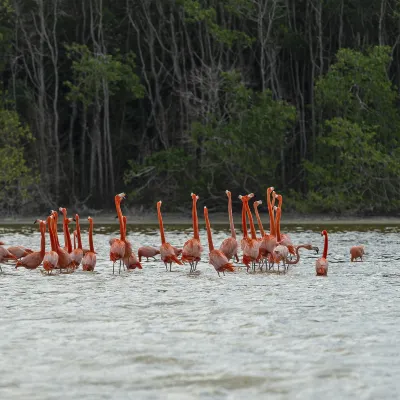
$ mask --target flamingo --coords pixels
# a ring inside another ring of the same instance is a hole
[[[79,216],[80,215],[76,214],[74,220],[76,224],[76,236],[78,244],[77,248],[75,248],[75,234],[74,237],[74,249],[70,254],[75,267],[76,268],[78,268],[82,260],[84,254],[83,253],[82,243],[81,238],[81,234],[79,220]]]
[[[134,268],[142,269],[142,265],[141,264],[138,260],[135,253],[134,252],[131,247],[130,251],[130,255],[123,258],[123,261],[127,269],[129,270],[136,269]],[[126,235],[126,229],[127,217],[123,216],[124,232],[125,237]],[[129,243],[129,247],[131,245],[130,244],[127,240],[125,243]]]
[[[160,252],[161,258],[165,265],[167,271],[168,271],[167,264],[168,262],[170,266],[170,272],[172,267],[172,262],[178,263],[177,264],[182,266],[182,263],[175,254],[174,248],[169,244],[171,243],[166,242],[163,224],[161,212],[161,207],[162,201],[157,201],[157,209],[161,240]]]
[[[94,269],[96,265],[96,254],[94,250],[93,239],[93,220],[89,215],[88,219],[89,223],[89,244],[90,250],[83,256],[82,263],[82,267],[83,271],[94,271]]]
[[[362,260],[363,262],[362,256],[363,258],[364,252],[364,246],[362,245],[358,246],[355,246],[351,247],[350,251],[351,257],[351,262],[356,261],[359,257],[361,262]]]
[[[17,257],[6,249],[6,248],[0,245],[0,263],[4,263],[9,260],[13,260],[17,261]],[[0,267],[0,271],[2,271],[1,265]]]
[[[209,249],[209,264],[213,265],[219,276],[221,271],[225,276],[225,271],[234,272],[235,270],[233,265],[229,261],[225,254],[220,250],[215,249],[213,243],[210,223],[208,215],[208,211],[207,207],[204,207],[204,217],[205,217],[207,233]]]
[[[56,246],[56,251],[59,257],[58,264],[57,268],[59,268],[61,273],[62,268],[63,269],[67,271],[65,272],[73,272],[74,268],[74,264],[72,259],[71,256],[68,251],[61,247],[58,239],[57,228],[58,213],[56,211],[52,211],[52,214],[54,218],[52,222],[53,230],[54,237]]]
[[[322,257],[316,260],[316,275],[319,276],[327,276],[328,268],[327,251],[328,253],[328,234],[326,230],[321,231],[321,236],[324,236],[324,249]]]
[[[141,262],[141,258],[144,257],[148,260],[151,256],[154,260],[156,255],[160,254],[160,250],[154,247],[150,246],[143,246],[139,248],[138,251],[139,262]]]
[[[256,237],[256,234],[252,217],[248,203],[249,199],[255,195],[251,193],[245,196],[239,195],[239,197],[242,201],[242,218],[243,238],[241,242],[241,246],[243,251],[243,262],[246,266],[248,272],[251,262],[254,272],[255,270],[255,264],[258,259],[259,253],[259,248],[260,244]],[[246,213],[249,218],[251,234],[251,239],[247,233],[247,228]]]
[[[41,246],[40,250],[29,254],[21,259],[17,261],[15,268],[21,267],[25,267],[27,269],[36,269],[42,262],[45,255],[45,238],[46,226],[46,222],[42,220],[38,220],[34,222],[39,222],[39,226],[41,235]]]
[[[291,265],[296,264],[300,261],[300,257],[299,250],[302,248],[304,248],[308,250],[313,250],[317,253],[319,252],[319,248],[310,244],[302,244],[304,245],[300,245],[296,246],[295,251],[296,255],[296,259],[292,260],[286,259],[285,261],[286,265],[290,264]]]
[[[236,232],[234,226],[232,210],[232,200],[230,191],[226,190],[226,192],[228,199],[228,210],[229,220],[230,224],[231,236],[227,238],[222,242],[220,246],[220,250],[224,253],[228,260],[231,260],[234,256],[237,262],[239,262],[238,253],[237,255],[238,247],[238,243],[236,237]]]
[[[194,236],[193,238],[186,241],[183,247],[181,261],[184,262],[189,262],[190,267],[190,272],[194,272],[196,270],[198,262],[200,261],[203,248],[200,242],[199,233],[198,219],[197,214],[197,201],[200,197],[195,194],[191,192],[192,202],[192,216]]]
[[[119,268],[119,274],[121,270],[121,264],[123,259],[125,255],[125,236],[123,222],[123,218],[121,209],[120,205],[122,200],[126,198],[125,193],[120,193],[115,196],[115,204],[120,226],[120,239],[116,238],[110,240],[110,246],[111,244],[110,253],[110,260],[113,261],[113,275],[114,273],[115,262],[118,260],[120,261]]]
[[[280,261],[282,261],[284,266],[284,269],[286,269],[286,259],[287,261],[289,255],[289,251],[288,247],[282,244],[281,245],[280,223],[281,213],[281,209],[278,205],[278,207],[274,207],[274,208],[276,212],[276,235],[277,241],[279,244],[274,248],[273,255],[273,262],[278,264],[278,271],[279,269],[279,265]]]
[[[279,244],[283,245],[287,247],[290,254],[295,255],[295,251],[294,246],[288,234],[281,234],[280,232],[280,239],[281,237]],[[282,195],[278,194],[275,194],[275,196],[278,200],[278,204],[280,209],[282,210],[282,204],[283,198],[282,200]]]
[[[51,246],[51,250],[45,253],[43,260],[43,267],[48,274],[50,275],[52,272],[57,266],[59,258],[58,254],[56,250],[57,250],[56,242],[54,236],[54,230],[53,221],[54,217],[50,215],[50,216],[47,217],[47,225],[49,230],[49,234]]]
[[[26,248],[23,246],[11,246],[6,249],[17,258],[19,259],[33,252],[33,250]]]

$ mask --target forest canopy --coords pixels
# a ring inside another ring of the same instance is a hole
[[[163,199],[166,210],[178,210],[191,203],[190,192],[199,193],[201,201],[212,198],[215,209],[226,207],[225,189],[238,193],[255,192],[258,198],[264,198],[266,187],[273,185],[285,196],[285,208],[299,212],[396,213],[400,207],[400,115],[399,111],[400,51],[400,0],[203,0],[86,0],[0,0],[0,188],[0,213],[7,214],[53,208],[62,205],[83,209],[111,210],[115,192],[126,191],[131,205],[154,209],[156,200]]]

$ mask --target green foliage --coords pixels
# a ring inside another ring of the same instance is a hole
[[[16,112],[2,108],[0,103],[0,203],[0,209],[4,211],[13,213],[18,212],[21,206],[31,198],[31,189],[33,184],[37,182],[38,177],[34,173],[27,163],[27,159],[25,158],[24,149],[33,141],[33,137],[28,127],[22,125]]]
[[[81,101],[86,107],[93,104],[95,97],[104,95],[101,90],[105,82],[107,83],[110,96],[115,95],[118,91],[125,90],[131,93],[135,98],[142,98],[144,95],[144,88],[141,84],[139,78],[135,72],[135,57],[133,53],[128,53],[123,57],[118,52],[115,56],[108,54],[93,54],[86,45],[73,44],[65,46],[67,50],[69,58],[73,60],[72,63],[73,79],[64,83],[70,90],[67,99]]]
[[[314,207],[321,211],[330,211],[340,212],[345,210],[358,211],[362,210],[383,211],[396,209],[399,205],[400,185],[398,178],[400,171],[399,151],[398,144],[399,140],[400,122],[396,103],[399,99],[397,91],[388,78],[387,69],[391,60],[388,47],[373,47],[365,53],[343,48],[338,52],[337,61],[330,69],[328,73],[317,82],[316,89],[318,104],[325,119],[321,128],[322,135],[317,142],[318,153],[315,162],[306,161],[304,165],[308,173],[309,192],[308,199]],[[382,193],[378,201],[376,193]]]

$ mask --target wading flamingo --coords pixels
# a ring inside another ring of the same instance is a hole
[[[120,261],[119,268],[119,274],[121,270],[121,264],[123,259],[125,255],[125,238],[122,213],[120,205],[122,200],[126,198],[125,193],[120,193],[115,196],[115,204],[120,226],[120,239],[116,238],[110,240],[110,246],[111,244],[110,253],[110,259],[113,263],[113,275],[115,272],[115,262],[119,260]]]
[[[34,222],[39,222],[40,231],[41,235],[41,245],[40,250],[29,254],[21,259],[22,260],[17,261],[15,268],[21,267],[25,267],[27,269],[36,269],[42,262],[45,255],[45,238],[46,226],[46,222],[42,220],[38,220]]]
[[[76,214],[74,219],[76,226],[76,233],[77,243],[78,245],[76,249],[75,246],[75,234],[74,237],[74,249],[71,253],[71,257],[74,264],[75,268],[78,268],[82,260],[83,256],[83,250],[82,246],[81,235],[79,219],[79,215],[77,214]]]
[[[280,231],[280,224],[279,227],[279,231],[280,239],[279,244],[283,245],[287,247],[290,254],[294,255],[295,253],[294,245],[293,244],[288,234],[281,234]],[[282,204],[283,200],[282,195],[278,194],[275,194],[275,196],[278,200],[278,205],[281,210],[282,210]]]
[[[308,250],[313,250],[317,253],[319,252],[319,248],[310,244],[302,244],[304,245],[299,245],[295,247],[296,258],[293,260],[286,259],[286,265],[290,264],[291,265],[296,264],[300,261],[300,257],[299,250],[302,248],[304,248]]]
[[[255,230],[250,210],[248,204],[249,199],[255,195],[252,193],[243,196],[239,194],[239,197],[242,201],[242,220],[243,238],[241,242],[241,246],[243,253],[243,264],[245,264],[247,268],[247,272],[251,266],[255,272],[255,264],[258,260],[259,252],[259,248],[260,244],[256,237]],[[247,231],[247,225],[246,214],[249,217],[251,233],[252,237],[249,237]]]
[[[350,251],[351,257],[351,262],[356,261],[359,257],[361,262],[362,260],[363,262],[362,256],[363,258],[364,252],[364,246],[362,245],[358,246],[355,246],[351,247]]]
[[[93,239],[93,220],[89,215],[88,219],[89,223],[89,244],[90,250],[84,256],[82,260],[82,267],[83,271],[94,271],[94,269],[96,265],[96,254],[94,250]]]
[[[54,217],[50,215],[47,219],[47,223],[49,234],[51,246],[51,250],[45,253],[43,260],[43,267],[46,272],[50,275],[55,268],[57,268],[58,262],[59,257],[57,252],[57,248],[54,236],[54,226],[53,221]]]
[[[123,260],[125,267],[126,265],[127,270],[132,270],[137,268],[142,270],[142,266],[131,247],[130,251],[130,255],[126,257],[125,256]],[[127,224],[127,217],[123,215],[124,230],[124,234],[126,238]],[[127,241],[124,243],[128,243]]]
[[[230,191],[226,190],[226,192],[228,199],[228,212],[229,220],[230,224],[231,236],[227,238],[222,242],[220,246],[220,250],[224,253],[228,260],[231,260],[234,256],[236,260],[239,263],[238,253],[237,255],[238,247],[238,243],[236,237],[236,232],[234,226],[233,216],[232,211],[232,200]]]
[[[327,276],[328,268],[327,251],[328,253],[328,234],[326,230],[321,231],[321,236],[324,236],[324,249],[322,257],[316,260],[316,275],[319,276]]]
[[[11,253],[5,248],[0,245],[0,263],[5,263],[10,260],[17,261],[17,257],[13,254]],[[2,271],[1,265],[0,267],[0,271]]]
[[[33,252],[33,250],[26,248],[23,246],[11,246],[6,249],[18,259],[24,257],[29,254]]]
[[[225,254],[220,250],[214,249],[210,224],[207,207],[204,207],[204,217],[205,217],[207,233],[209,249],[209,264],[213,265],[219,276],[221,271],[225,276],[225,271],[234,272],[235,270],[233,266],[229,261]]]
[[[199,233],[198,219],[197,212],[197,201],[200,197],[195,194],[191,192],[192,202],[192,219],[194,235],[193,238],[186,241],[183,247],[181,261],[184,262],[188,262],[190,266],[190,272],[195,272],[197,265],[201,258],[201,254],[203,250],[203,247],[200,242]]]
[[[143,246],[138,249],[138,254],[139,262],[141,262],[141,258],[144,257],[148,260],[149,258],[153,258],[155,261],[155,256],[159,254],[160,254],[160,250],[154,247],[150,246]]]
[[[179,265],[182,265],[182,263],[175,254],[174,248],[169,244],[171,243],[166,242],[163,224],[161,211],[161,207],[162,201],[157,201],[157,211],[160,231],[161,241],[160,251],[161,259],[164,263],[167,271],[168,271],[167,264],[171,265],[170,266],[170,272],[171,270],[173,261]]]

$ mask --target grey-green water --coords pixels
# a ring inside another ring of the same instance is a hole
[[[400,236],[398,227],[331,227],[328,258],[330,265],[328,278],[316,277],[314,267],[318,255],[304,250],[300,263],[284,275],[260,273],[248,275],[244,268],[220,278],[207,261],[207,250],[198,268],[200,273],[189,275],[189,266],[173,268],[173,272],[167,272],[160,261],[144,262],[144,269],[112,276],[108,239],[117,235],[115,227],[96,227],[94,242],[98,257],[96,273],[77,272],[69,275],[45,276],[39,272],[5,266],[0,277],[0,399],[316,399],[395,399],[400,397],[400,326],[399,321],[400,258],[397,252]],[[0,227],[0,239],[8,244],[21,244],[39,249],[39,234],[32,226]],[[291,226],[283,228],[296,244],[311,242],[323,249],[320,227]],[[141,245],[159,245],[158,230],[154,227],[130,230],[128,237],[136,250]],[[190,229],[179,227],[167,230],[167,240],[180,247],[191,235]],[[367,253],[363,263],[349,263],[349,247],[356,244],[365,244]],[[226,230],[218,230],[213,232],[215,244],[219,244],[228,234]],[[205,231],[201,229],[202,241],[206,245]],[[88,239],[84,230],[84,246]]]

